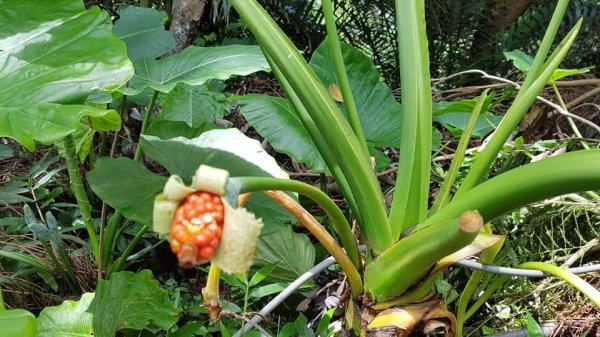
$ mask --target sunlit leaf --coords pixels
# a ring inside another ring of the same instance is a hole
[[[148,87],[164,93],[172,91],[178,83],[185,83],[189,85],[201,85],[211,79],[225,80],[234,75],[246,75],[260,71],[267,71],[269,67],[259,47],[253,46],[232,45],[217,47],[200,47],[190,46],[179,53],[159,60],[147,59],[134,60],[135,75],[126,88],[119,90],[128,95],[136,95]]]
[[[73,301],[67,300],[58,306],[46,307],[40,314],[38,321],[38,328],[36,337],[62,337],[66,336],[73,337],[90,337],[94,336],[92,328],[92,321],[93,315],[86,311],[94,297],[94,293],[87,293],[82,295],[80,301]]]

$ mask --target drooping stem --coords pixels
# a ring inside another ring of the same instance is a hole
[[[93,224],[91,216],[91,207],[79,168],[75,145],[72,135],[67,135],[63,141],[71,188],[74,194],[82,216],[89,237],[92,250],[96,263],[98,263],[99,247],[96,233]]]
[[[322,0],[322,7],[326,25],[329,47],[335,67],[335,71],[343,98],[343,103],[346,108],[350,125],[362,147],[365,154],[369,153],[356,106],[353,96],[345,67],[339,40],[335,21],[335,17],[331,0]]]
[[[319,204],[325,211],[331,219],[334,227],[341,240],[343,247],[357,269],[360,265],[360,258],[356,242],[350,226],[343,213],[335,203],[335,202],[318,189],[310,185],[301,182],[274,178],[256,177],[237,177],[230,179],[230,183],[239,183],[241,188],[240,193],[273,190],[278,190],[294,192],[301,194],[311,199]]]
[[[568,283],[580,291],[594,303],[598,309],[600,306],[600,292],[587,282],[573,273],[565,269],[548,263],[540,262],[527,262],[520,265],[519,268],[528,269],[536,269],[550,274]]]
[[[362,280],[357,268],[337,242],[325,228],[305,209],[296,201],[286,193],[279,191],[265,191],[265,193],[299,220],[302,225],[310,231],[313,235],[335,259],[347,276],[351,289],[353,298],[359,296],[363,290]]]

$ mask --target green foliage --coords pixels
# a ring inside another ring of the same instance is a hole
[[[520,70],[526,73],[530,71],[534,60],[531,56],[527,54],[520,50],[515,50],[510,52],[504,52],[504,55],[507,59],[512,61],[515,66]],[[589,72],[593,67],[584,67],[586,68],[574,69],[556,69],[552,74],[549,80],[550,83],[554,82],[561,79],[565,77],[582,74]]]
[[[154,121],[176,121],[185,122],[190,128],[197,128],[206,125],[214,125],[217,120],[223,118],[228,112],[225,95],[223,94],[224,86],[222,82],[215,81],[198,86],[191,86],[183,83],[179,84],[170,92],[162,96],[159,101],[162,109],[161,113]]]
[[[36,319],[34,315],[26,310],[20,309],[5,310],[4,308],[0,308],[0,326],[2,327],[0,330],[0,337],[12,337],[16,336],[23,337],[32,337],[36,336],[36,330],[37,328]]]
[[[4,4],[11,7],[11,11],[4,11],[0,20],[8,22],[13,21],[17,23],[0,27],[3,55],[0,59],[8,65],[0,70],[0,98],[2,102],[0,109],[0,135],[13,137],[33,152],[35,139],[45,144],[50,144],[78,130],[81,117],[89,116],[100,123],[92,122],[91,127],[99,130],[118,129],[120,121],[116,112],[106,111],[80,105],[93,89],[113,90],[127,81],[132,74],[132,67],[126,56],[123,44],[112,35],[112,25],[107,15],[97,8],[84,9],[80,0],[61,0],[57,2],[29,2],[11,1]],[[24,16],[31,18],[24,21],[15,19]]]
[[[258,244],[259,254],[255,263],[258,266],[276,265],[275,269],[268,276],[269,281],[274,282],[291,282],[301,275],[313,266],[315,261],[315,249],[310,240],[305,234],[298,233],[294,233],[291,227],[288,226],[275,233],[263,236],[259,239]]]
[[[45,308],[40,314],[37,320],[38,327],[36,337],[62,337],[66,335],[76,337],[90,337],[94,336],[92,326],[93,314],[86,312],[95,295],[92,293],[84,293],[79,301],[72,301],[68,300],[57,306],[49,307]]]
[[[159,287],[158,282],[152,277],[152,273],[148,269],[137,273],[126,272],[114,273],[110,280],[101,281],[97,287],[94,298],[86,312],[93,313],[93,325],[94,335],[98,337],[113,337],[118,330],[128,328],[139,330],[151,323],[163,329],[167,329],[174,325],[177,321],[178,310],[169,302],[167,291]]]
[[[246,75],[261,71],[267,71],[269,68],[258,46],[247,46],[233,45],[221,47],[198,47],[192,46],[188,47],[178,54],[157,60],[151,59],[144,59],[134,60],[135,75],[131,80],[128,87],[121,88],[120,92],[127,95],[137,95],[147,88],[165,93],[173,90],[177,84],[182,83],[195,86],[203,84],[209,80],[214,79],[225,80],[234,75]]]
[[[120,8],[117,12],[119,18],[114,25],[114,30],[115,36],[125,42],[127,46],[127,54],[131,60],[142,58],[154,59],[163,55],[173,48],[176,42],[171,33],[165,30],[165,22],[167,19],[167,13],[148,8],[133,6],[126,6]]]
[[[167,178],[155,174],[150,172],[139,163],[127,158],[100,158],[97,163],[96,167],[93,171],[89,172],[87,178],[93,191],[105,202],[121,212],[127,217],[144,224],[151,224],[152,206],[154,201],[154,197],[161,192]],[[114,176],[121,176],[116,180]]]
[[[287,154],[292,158],[307,165],[312,170],[316,172],[325,172],[326,169],[324,160],[316,148],[307,131],[291,105],[287,99],[256,94],[235,97],[235,99],[240,105],[240,112],[246,119],[257,131],[261,136],[268,140],[272,147],[279,152]]]

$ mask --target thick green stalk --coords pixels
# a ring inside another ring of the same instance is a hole
[[[409,227],[425,220],[427,213],[429,190],[431,145],[432,105],[430,78],[428,46],[425,24],[424,0],[396,0],[396,22],[398,37],[403,111],[402,116],[400,157],[395,191],[389,217],[393,237],[398,238],[402,232]]]
[[[346,177],[354,195],[361,198],[356,198],[356,202],[361,212],[361,229],[366,239],[368,246],[378,254],[393,243],[382,193],[378,182],[367,156],[347,121],[328,92],[300,53],[276,25],[260,5],[254,0],[231,0],[232,4],[260,44],[272,58],[298,96],[326,141],[330,144],[334,155],[338,157],[341,170]]]
[[[93,224],[91,216],[91,207],[79,168],[75,144],[72,136],[69,135],[65,137],[63,142],[64,146],[71,188],[76,198],[90,241],[93,254],[97,262],[99,254],[99,247],[96,233]]]
[[[1,288],[0,289],[0,312],[4,311],[5,310],[6,310],[4,303],[3,296]]]
[[[450,167],[442,185],[440,188],[430,212],[432,215],[442,207],[448,203],[451,197],[450,195],[451,189],[455,181],[458,174],[464,158],[466,150],[470,142],[471,136],[484,104],[489,89],[486,89],[482,94],[473,110],[467,125],[463,132]]]
[[[537,96],[543,89],[552,74],[558,67],[570,48],[581,26],[581,19],[566,36],[544,65],[544,69],[537,77],[530,81],[531,84],[522,88],[517,95],[513,103],[498,126],[489,142],[476,160],[455,196],[455,198],[468,191],[483,181],[487,176],[490,167],[496,158],[498,153],[534,102]],[[531,72],[527,76],[526,81],[534,74]]]
[[[408,289],[418,283],[430,270],[432,266],[442,258],[459,250],[472,242],[477,236],[483,224],[483,220],[480,214],[475,211],[469,211],[453,219],[437,223],[425,228],[413,232],[393,245],[368,264],[365,271],[365,291],[371,294],[374,299],[379,302],[388,300],[401,295]]]
[[[550,22],[547,28],[543,39],[537,52],[528,75],[522,85],[522,89],[526,90],[541,73],[547,56],[560,26],[570,0],[559,0],[557,4]]]
[[[122,218],[122,214],[116,209],[115,212],[110,219],[105,231],[103,246],[103,258],[104,264],[108,265],[111,260],[112,251],[117,235],[119,224]],[[141,128],[140,136],[144,134],[147,130],[156,101],[160,91],[155,91],[148,106],[147,106]],[[138,143],[133,160],[136,161],[141,161],[143,153],[142,148]]]
[[[271,67],[273,73],[281,85],[295,111],[298,117],[312,139],[324,160],[328,168],[338,184],[340,189],[355,215],[360,220],[361,219],[358,206],[348,182],[341,169],[337,158],[333,153],[329,144],[325,140],[295,92],[272,59],[263,49],[265,56]]]
[[[462,337],[464,323],[466,322],[465,316],[468,304],[470,299],[475,292],[485,273],[483,271],[475,270],[471,275],[460,296],[457,305],[456,318],[457,322],[456,329],[456,337]],[[481,253],[479,261],[484,264],[491,264],[502,247],[505,240],[503,239]],[[489,234],[492,234],[491,225],[485,224],[483,231]]]
[[[113,265],[109,270],[107,274],[107,278],[108,280],[113,273],[122,271],[124,265],[128,257],[132,252],[136,245],[137,245],[149,228],[150,226],[144,225],[136,235],[129,243],[117,261]]]
[[[347,254],[357,269],[360,265],[360,256],[356,242],[350,226],[343,213],[335,203],[335,202],[318,189],[312,186],[298,181],[273,178],[253,177],[236,177],[230,179],[230,183],[239,184],[240,188],[240,193],[244,193],[260,191],[275,190],[294,192],[298,193],[307,197],[319,204],[331,219],[334,227],[342,242]]]
[[[331,0],[322,0],[322,7],[326,25],[327,33],[327,37],[332,58],[334,62],[336,74],[343,98],[343,103],[347,111],[350,124],[358,140],[362,146],[364,153],[369,154],[365,137],[363,132],[358,113],[348,78],[344,63],[335,21],[335,17]]]
[[[480,211],[486,223],[501,215],[534,202],[565,194],[583,191],[600,189],[600,150],[583,150],[568,153],[522,166],[499,175],[473,188],[459,197],[455,197],[451,202],[434,214],[423,223],[422,227],[448,219],[453,219],[466,210],[475,209]]]
[[[550,264],[542,262],[527,262],[520,265],[518,268],[539,270],[550,274],[568,283],[580,291],[594,303],[598,309],[600,307],[600,292],[590,284],[571,272],[563,268]]]

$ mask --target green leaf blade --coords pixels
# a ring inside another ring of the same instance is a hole
[[[129,328],[139,330],[151,323],[163,329],[168,329],[177,322],[178,311],[169,301],[167,290],[160,288],[159,283],[152,277],[152,273],[148,270],[144,270],[138,273],[126,272],[113,273],[110,280],[102,280],[97,287],[96,294],[87,311],[93,314],[93,328],[96,337],[111,337],[115,336],[116,331],[122,328]]]

